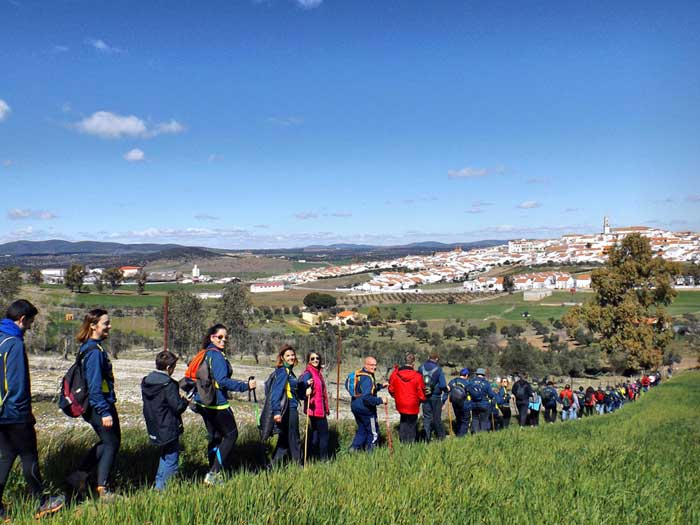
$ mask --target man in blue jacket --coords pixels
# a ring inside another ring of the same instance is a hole
[[[386,385],[377,384],[374,376],[377,366],[376,358],[369,356],[364,360],[364,366],[356,376],[355,394],[351,403],[351,409],[356,421],[358,428],[351,445],[351,450],[371,450],[377,445],[379,438],[379,427],[377,415],[377,406],[388,402],[375,394]]]
[[[468,393],[469,371],[468,367],[460,370],[460,376],[451,380],[448,385],[449,394],[443,394],[443,404],[448,398],[452,405],[455,418],[456,436],[461,437],[465,436],[469,430],[471,411],[471,400]]]
[[[494,398],[495,394],[485,377],[486,371],[482,368],[477,368],[475,377],[470,380],[468,384],[468,390],[471,398],[472,406],[472,432],[476,433],[490,430],[490,425],[491,406],[490,399]]]
[[[0,321],[0,508],[0,523],[9,520],[1,501],[11,468],[17,456],[21,458],[24,478],[32,496],[40,500],[35,517],[40,518],[59,510],[65,505],[63,496],[50,497],[42,495],[44,489],[39,470],[36,432],[34,427],[35,421],[32,411],[30,382],[28,360],[24,345],[24,333],[30,329],[38,311],[31,303],[25,300],[19,300],[12,303],[8,309],[5,318]]]
[[[439,355],[436,350],[432,350],[429,355],[429,359],[418,370],[422,376],[425,384],[427,400],[422,403],[424,422],[424,433],[426,441],[430,441],[433,429],[438,439],[443,439],[445,436],[445,430],[442,421],[441,411],[443,402],[442,397],[448,390],[444,374],[438,363],[439,359]]]

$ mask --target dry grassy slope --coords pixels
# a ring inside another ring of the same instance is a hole
[[[191,272],[193,265],[197,265],[203,273],[228,273],[232,274],[239,273],[284,273],[292,270],[292,261],[265,257],[253,257],[218,256],[220,257],[175,259],[162,259],[154,261],[148,264],[145,271],[179,271],[185,273]]]

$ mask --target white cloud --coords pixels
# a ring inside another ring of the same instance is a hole
[[[2,99],[0,99],[0,121],[1,121],[5,120],[11,111],[11,109],[9,105]]]
[[[161,134],[177,134],[185,131],[185,127],[181,124],[173,119],[172,118],[169,122],[156,124],[152,132],[151,132],[153,136]]]
[[[528,200],[521,203],[517,206],[518,208],[523,209],[533,209],[541,207],[542,205],[540,202],[532,200]]]
[[[214,163],[219,161],[223,159],[223,155],[215,154],[210,154],[208,157],[208,163]]]
[[[141,149],[135,148],[122,155],[124,159],[130,162],[134,162],[143,161],[145,158],[145,153]]]
[[[182,124],[172,119],[168,122],[149,125],[142,119],[133,115],[125,116],[106,111],[98,111],[76,123],[75,126],[80,132],[101,137],[102,138],[113,139],[125,137],[135,137],[150,138],[162,134],[171,134],[184,132],[185,128]]]
[[[530,178],[526,180],[527,185],[528,184],[547,184],[549,183],[549,179],[545,178]]]
[[[7,218],[10,220],[23,220],[27,219],[50,220],[57,218],[55,214],[51,212],[43,210],[22,209],[14,208],[7,211]]]
[[[312,212],[308,211],[309,212],[299,212],[294,215],[296,219],[301,220],[315,219],[319,216],[316,212]]]
[[[8,168],[14,165],[16,163],[12,160],[10,159],[6,159],[2,161],[3,168],[4,167]]]
[[[570,213],[577,212],[581,209],[577,208],[574,208],[570,207],[563,210],[567,213]]]
[[[491,202],[480,200],[476,200],[472,202],[472,207],[477,207],[481,208],[482,207],[493,206],[494,204],[495,203]]]
[[[68,51],[69,51],[69,47],[62,45],[54,45],[52,48],[52,52],[55,53],[64,53]]]
[[[197,220],[208,221],[215,221],[220,219],[219,217],[204,213],[199,213],[201,214],[197,214],[193,217]]]
[[[295,116],[287,116],[283,117],[268,117],[266,120],[268,123],[283,127],[287,127],[298,126],[304,123],[302,118]]]
[[[298,6],[304,9],[313,9],[319,7],[323,2],[323,0],[295,0]]]
[[[72,111],[72,107],[70,103],[67,102],[63,104],[61,109],[63,113],[68,113]]]
[[[476,178],[485,177],[491,174],[487,168],[478,168],[466,167],[458,170],[452,170],[448,171],[448,178],[452,179],[461,178]]]
[[[89,39],[85,42],[91,46],[98,51],[106,54],[113,53],[122,53],[126,50],[107,44],[103,39]]]
[[[340,211],[330,214],[332,215],[330,216],[342,218],[352,217],[352,212]]]
[[[473,214],[479,214],[484,212],[484,210],[482,208],[478,207],[473,207],[466,210],[466,213]]]

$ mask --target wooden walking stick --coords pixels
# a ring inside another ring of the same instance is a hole
[[[304,464],[303,468],[306,469],[307,460],[308,444],[309,422],[310,400],[310,391],[306,398],[306,419],[305,432],[304,455]]]
[[[385,414],[386,418],[387,436],[388,444],[390,455],[393,454],[393,445],[391,429],[389,419],[388,405],[389,404],[385,403]]]
[[[447,402],[448,408],[447,407],[449,423],[450,436],[454,438],[454,433],[452,419],[451,403],[448,398]]]

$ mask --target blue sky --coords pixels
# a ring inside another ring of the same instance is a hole
[[[192,1],[0,0],[0,242],[54,238],[142,242],[169,242],[229,248],[285,247],[346,242],[389,244],[429,240],[453,242],[490,238],[557,237],[566,232],[599,232],[604,214],[616,225],[656,225],[675,230],[700,230],[700,2],[556,2],[364,0],[258,0]]]

